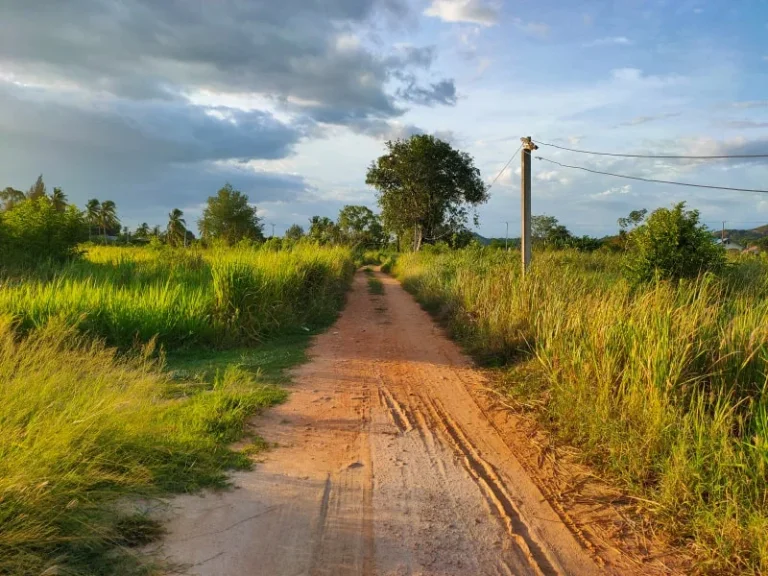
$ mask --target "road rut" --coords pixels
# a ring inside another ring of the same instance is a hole
[[[386,288],[382,297],[367,293],[365,274],[357,274],[346,308],[333,328],[317,338],[310,350],[311,361],[297,370],[289,401],[254,420],[255,430],[276,446],[253,471],[233,474],[234,490],[200,496],[190,495],[174,499],[162,554],[181,567],[178,572],[203,576],[348,576],[448,576],[573,575],[651,573],[650,567],[627,561],[615,550],[599,554],[581,531],[550,504],[509,447],[529,440],[504,433],[489,417],[477,394],[486,379],[394,279],[376,273]]]

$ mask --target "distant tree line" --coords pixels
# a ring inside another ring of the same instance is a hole
[[[0,192],[0,265],[23,264],[46,259],[60,260],[76,256],[79,244],[86,241],[108,244],[170,246],[175,247],[218,244],[231,245],[244,242],[256,244],[265,242],[264,225],[255,206],[250,203],[247,195],[227,184],[207,200],[202,216],[197,222],[201,234],[199,239],[190,231],[183,210],[176,208],[169,212],[165,226],[149,226],[145,221],[132,230],[122,226],[116,203],[111,200],[89,199],[82,210],[69,202],[66,194],[58,186],[49,193],[41,174],[27,192],[8,187]],[[307,233],[299,224],[292,225],[282,238],[269,239],[270,245],[276,247],[301,241],[323,244],[340,244],[363,248],[378,247],[390,242],[384,231],[379,216],[366,207],[348,205],[341,210],[336,221],[326,217],[314,216],[309,220]]]

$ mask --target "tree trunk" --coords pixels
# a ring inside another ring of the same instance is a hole
[[[419,252],[422,244],[423,234],[423,230],[421,224],[416,224],[414,230],[413,246],[414,252]]]

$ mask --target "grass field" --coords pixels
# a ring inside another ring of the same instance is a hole
[[[83,332],[102,337],[110,344],[126,348],[153,338],[168,348],[205,345],[219,348],[260,342],[267,337],[325,323],[335,315],[353,268],[348,250],[341,248],[318,249],[307,246],[283,252],[249,249],[235,249],[211,251],[158,250],[133,248],[91,247],[84,258],[62,268],[42,268],[30,277],[7,280],[0,291],[0,312],[18,319],[21,328],[27,330],[41,327],[52,317],[60,317]]]
[[[442,318],[473,354],[489,363],[505,366],[507,391],[528,406],[536,406],[541,417],[560,438],[579,447],[590,462],[649,503],[648,508],[678,542],[693,547],[702,570],[714,573],[768,573],[768,265],[758,258],[735,262],[722,279],[706,278],[677,285],[662,283],[634,289],[621,279],[619,256],[565,252],[537,254],[530,276],[521,279],[518,254],[470,250],[446,254],[402,255],[394,272],[428,309]]]
[[[286,369],[303,360],[309,336],[337,315],[354,268],[349,252],[341,249],[312,249],[283,252],[240,250],[212,252],[158,252],[147,249],[98,248],[89,250],[87,259],[59,268],[40,267],[25,278],[6,278],[0,292],[0,574],[26,575],[55,574],[109,575],[154,573],[130,549],[158,535],[161,527],[124,504],[135,499],[226,485],[226,470],[250,466],[249,454],[265,447],[260,439],[252,437],[250,448],[235,452],[229,445],[242,438],[247,417],[285,398]]]

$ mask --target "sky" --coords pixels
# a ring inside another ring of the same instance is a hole
[[[566,147],[622,153],[704,155],[768,153],[768,2],[705,0],[530,1],[514,0],[226,0],[0,0],[0,186],[27,189],[42,172],[48,187],[59,186],[79,206],[92,197],[116,201],[122,222],[132,228],[142,222],[165,225],[169,211],[180,207],[191,225],[200,217],[206,199],[227,182],[246,193],[264,219],[267,233],[281,234],[294,222],[305,227],[313,214],[334,217],[345,204],[376,206],[375,191],[365,185],[366,168],[385,151],[384,141],[429,132],[472,155],[486,183],[495,180],[489,202],[479,208],[481,235],[489,236],[520,235],[519,157],[503,170],[525,136]],[[532,213],[553,215],[575,233],[599,236],[616,232],[616,219],[637,208],[652,209],[685,200],[710,227],[750,228],[768,222],[768,194],[705,190],[639,182],[584,172],[533,159]],[[543,146],[533,155],[600,171],[711,185],[768,189],[768,159],[708,161],[635,159],[582,155]]]

